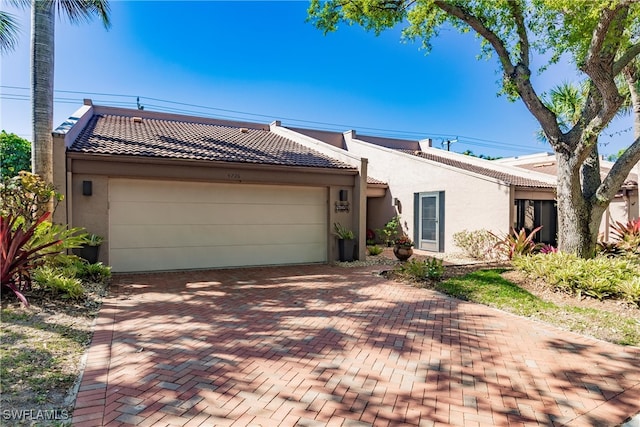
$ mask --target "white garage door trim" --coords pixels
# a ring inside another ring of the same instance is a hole
[[[152,180],[109,179],[109,262],[115,272],[153,271],[327,262],[327,229],[327,188],[311,187],[164,181]]]

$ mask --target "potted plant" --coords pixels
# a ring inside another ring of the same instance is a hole
[[[393,250],[395,257],[401,261],[405,261],[409,259],[413,254],[413,249],[412,251],[413,244],[412,240],[405,234],[404,234],[394,240],[394,245]]]
[[[99,250],[101,245],[103,241],[103,237],[95,234],[89,234],[86,238],[84,245],[80,248],[74,249],[74,253],[78,256],[84,259],[91,264],[94,264],[98,262]]]
[[[334,223],[334,229],[335,233],[338,238],[339,260],[342,262],[349,262],[354,260],[355,240],[354,232],[338,223]]]

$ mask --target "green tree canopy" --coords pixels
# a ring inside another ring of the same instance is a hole
[[[31,167],[31,143],[27,140],[13,133],[7,133],[4,129],[0,133],[0,174],[3,180],[17,176],[20,171],[30,171]]]

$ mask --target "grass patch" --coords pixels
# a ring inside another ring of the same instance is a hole
[[[453,278],[433,285],[435,289],[453,297],[494,307],[515,314],[535,318],[578,333],[589,335],[618,344],[640,346],[640,321],[602,310],[572,306],[560,306],[542,299],[502,277],[503,269],[475,271],[462,277]]]
[[[30,327],[24,327],[26,320],[23,316],[14,316],[8,320],[3,314],[8,310],[3,310],[2,329],[3,340],[0,344],[0,393],[2,394],[3,406],[7,403],[28,403],[22,401],[26,395],[31,402],[42,405],[50,401],[57,390],[66,390],[72,385],[77,376],[76,368],[78,356],[82,354],[86,344],[90,338],[90,331],[74,331],[70,334],[71,327],[59,325],[45,324],[38,322]]]

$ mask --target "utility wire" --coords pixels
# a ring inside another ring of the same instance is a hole
[[[56,89],[54,92],[69,94],[90,95],[124,98],[131,98],[132,102],[97,99],[93,101],[107,105],[133,107],[137,105],[137,99],[143,106],[152,108],[157,111],[181,114],[195,114],[237,120],[251,120],[251,117],[257,117],[288,122],[292,125],[302,123],[316,130],[330,130],[341,131],[345,129],[354,129],[374,132],[378,135],[393,138],[404,138],[423,139],[428,134],[430,138],[445,140],[458,137],[459,144],[488,148],[514,150],[528,152],[532,150],[518,144],[514,144],[498,141],[450,134],[428,133],[387,129],[381,128],[349,125],[267,115],[181,102],[166,100],[158,98],[99,92],[88,92]],[[24,101],[30,101],[30,95],[23,95],[12,93],[0,93],[0,99]],[[66,97],[54,97],[54,102],[66,104],[81,103],[82,99]],[[218,113],[214,114],[183,108],[172,107],[171,105],[183,106],[211,111],[229,113],[248,117],[241,117]],[[16,90],[24,90],[29,91],[30,87],[0,85],[0,88]],[[145,103],[146,100],[169,104],[169,106]]]

